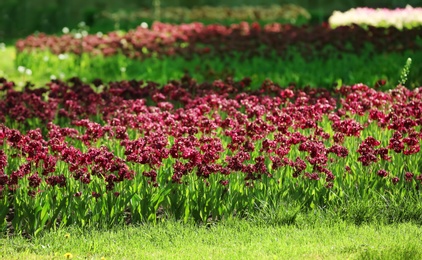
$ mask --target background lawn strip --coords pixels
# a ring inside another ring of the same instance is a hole
[[[190,60],[179,57],[163,58],[150,58],[143,61],[129,59],[122,55],[107,57],[85,55],[79,56],[69,54],[57,56],[48,52],[25,54],[19,54],[15,63],[15,69],[11,68],[10,61],[0,64],[0,69],[8,79],[16,82],[18,86],[23,86],[27,80],[37,85],[43,85],[51,79],[59,79],[64,80],[74,77],[79,77],[86,82],[91,82],[99,77],[103,82],[134,79],[157,82],[163,84],[171,80],[181,78],[186,72],[199,82],[216,80],[231,77],[235,80],[240,80],[245,77],[250,77],[253,81],[253,85],[258,86],[268,78],[281,86],[288,86],[292,83],[302,87],[308,85],[322,87],[330,89],[336,85],[362,83],[373,87],[378,80],[383,79],[387,81],[384,89],[394,88],[398,83],[403,66],[408,58],[412,58],[412,65],[406,86],[412,89],[422,85],[422,51],[406,51],[401,53],[379,54],[371,54],[365,51],[362,55],[344,54],[338,59],[336,51],[327,59],[313,58],[309,60],[303,58],[298,53],[292,52],[289,59],[280,59],[275,54],[272,58],[256,57],[246,60],[235,56],[230,58],[201,57],[197,56]],[[14,55],[12,49],[8,47],[5,52],[7,57],[13,58]]]

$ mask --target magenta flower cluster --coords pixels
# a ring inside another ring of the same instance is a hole
[[[257,23],[248,23],[244,22],[227,26],[216,24],[206,25],[197,22],[188,24],[175,25],[155,22],[150,29],[139,27],[123,35],[113,32],[103,35],[94,34],[79,38],[71,34],[67,34],[60,36],[48,36],[44,34],[31,35],[24,39],[17,41],[16,45],[18,52],[38,50],[49,50],[55,54],[72,53],[79,55],[83,53],[99,54],[109,56],[121,53],[128,57],[137,59],[158,55],[171,56],[176,55],[190,58],[193,54],[202,55],[209,54],[214,55],[226,55],[233,52],[237,52],[246,55],[271,55],[275,52],[279,55],[285,55],[288,48],[293,47],[306,57],[313,55],[328,55],[334,48],[341,52],[360,53],[365,44],[372,44],[377,51],[400,51],[421,48],[417,40],[421,33],[421,27],[411,29],[399,30],[393,27],[387,28],[380,28],[369,26],[368,30],[357,26],[341,26],[334,29],[325,24],[314,26],[294,26],[286,24],[275,23],[262,26]]]
[[[138,176],[146,178],[152,187],[162,185],[167,181],[183,185],[185,176],[195,174],[197,178],[206,182],[212,175],[220,177],[219,183],[224,186],[230,185],[229,175],[241,175],[247,187],[265,178],[273,178],[276,172],[289,169],[293,177],[313,181],[322,181],[327,188],[333,187],[335,180],[343,177],[345,167],[347,172],[351,172],[349,165],[342,166],[340,173],[335,165],[357,153],[357,164],[367,167],[381,163],[387,166],[394,156],[404,157],[420,153],[422,114],[422,89],[408,90],[401,86],[388,92],[379,92],[364,85],[344,86],[338,89],[339,101],[328,90],[307,88],[303,89],[283,88],[271,82],[267,82],[257,91],[240,91],[250,83],[249,78],[236,83],[231,80],[199,84],[187,77],[179,81],[172,81],[161,87],[152,82],[132,81],[113,82],[107,85],[102,93],[95,93],[89,85],[75,78],[69,84],[59,81],[52,81],[46,87],[33,90],[27,88],[21,92],[13,90],[13,83],[1,78],[0,89],[4,97],[0,102],[0,140],[6,149],[0,151],[0,190],[16,190],[20,179],[27,179],[29,187],[35,192],[43,182],[52,187],[66,187],[70,177],[86,186],[96,179],[102,180],[106,190],[120,195],[115,188],[118,183],[131,180]],[[418,183],[422,182],[422,174],[405,169],[403,173],[390,173],[384,168],[374,173],[383,178],[389,177],[394,184],[404,181]],[[392,133],[390,138],[385,140],[362,134],[370,124],[377,127],[379,132]],[[31,129],[31,123],[34,119],[41,120],[47,127]],[[359,144],[354,150],[345,144],[350,140]],[[330,125],[331,131],[321,125],[325,119]],[[9,122],[17,122],[22,128],[12,128]],[[16,158],[25,159],[16,164],[9,164]],[[65,166],[67,174],[57,168],[59,164]],[[102,194],[96,193],[91,195],[97,198]],[[74,197],[82,196],[78,191]],[[103,84],[99,80],[93,84]],[[59,122],[69,122],[61,126]]]

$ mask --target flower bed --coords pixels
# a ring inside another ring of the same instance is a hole
[[[287,55],[289,48],[297,49],[305,58],[316,55],[323,56],[335,51],[354,53],[360,53],[370,44],[377,53],[394,51],[399,52],[407,50],[421,50],[421,42],[420,38],[422,27],[409,30],[398,30],[394,28],[379,28],[371,27],[367,30],[356,26],[347,27],[343,26],[331,30],[327,25],[298,27],[276,23],[261,26],[256,23],[249,24],[244,22],[227,26],[215,24],[211,25],[205,25],[201,23],[174,25],[155,22],[150,29],[139,27],[124,34],[114,32],[104,35],[85,35],[81,33],[67,34],[60,36],[49,36],[42,34],[32,35],[16,43],[18,52],[28,52],[40,50],[50,50],[53,54],[73,53],[80,55],[84,53],[108,56],[123,54],[129,58],[140,59],[153,56],[171,56],[175,55],[190,58],[195,55],[226,56],[235,53],[241,53],[244,57],[276,55],[283,56]]]
[[[340,26],[348,26],[354,24],[367,28],[368,27],[395,27],[401,30],[406,28],[408,29],[422,26],[422,8],[414,8],[410,6],[406,6],[406,8],[400,8],[392,9],[380,8],[374,9],[365,7],[353,8],[345,12],[335,11],[333,13],[329,19],[329,25],[333,28]]]
[[[0,88],[4,97],[0,102],[0,138],[4,146],[0,153],[0,219],[5,219],[1,226],[4,230],[8,223],[17,230],[24,230],[32,233],[58,225],[76,225],[131,223],[154,221],[161,217],[170,216],[187,221],[191,218],[201,221],[239,216],[258,210],[257,205],[270,201],[293,201],[306,210],[333,205],[341,205],[351,199],[369,200],[373,196],[380,195],[387,201],[399,198],[419,199],[422,182],[420,148],[422,117],[421,87],[411,91],[400,85],[389,92],[380,92],[361,84],[339,87],[334,94],[320,88],[299,90],[293,87],[283,88],[270,81],[264,82],[258,91],[243,91],[251,83],[248,78],[238,82],[229,81],[199,84],[186,76],[180,81],[172,81],[160,88],[155,82],[125,81],[106,84],[98,79],[92,87],[75,78],[68,84],[53,80],[45,88],[31,89],[29,85],[23,92],[13,91],[13,83],[2,78]]]

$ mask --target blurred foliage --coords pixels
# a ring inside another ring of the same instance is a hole
[[[312,16],[311,23],[325,22],[334,10],[339,10],[344,11],[357,6],[380,7],[403,7],[407,4],[416,6],[420,5],[420,0],[409,0],[405,2],[396,0],[357,0],[339,1],[319,0],[315,1],[307,0],[288,1],[284,0],[232,0],[228,1],[220,0],[149,0],[140,0],[136,1],[126,0],[93,0],[89,1],[83,0],[75,0],[71,1],[61,0],[0,0],[0,43],[12,39],[26,36],[37,31],[49,33],[55,33],[60,32],[63,27],[68,27],[72,28],[76,27],[79,22],[85,21],[88,26],[97,30],[106,31],[115,30],[116,24],[101,22],[100,14],[104,12],[114,12],[143,9],[142,8],[153,8],[153,2],[158,3],[161,8],[172,6],[181,6],[191,8],[195,6],[207,5],[214,6],[233,6],[250,5],[255,6],[259,5],[264,6],[269,6],[275,4],[281,5],[289,3],[301,6],[308,10]],[[124,28],[125,24],[117,24],[122,29],[130,29]],[[126,26],[132,26],[132,24],[126,24]]]
[[[129,11],[121,10],[117,12],[107,11],[101,13],[100,17],[116,24],[125,23],[137,23],[139,26],[139,21],[152,21],[158,18],[162,21],[167,22],[192,22],[197,21],[215,23],[215,22],[222,23],[226,22],[231,23],[237,23],[243,21],[252,21],[273,22],[277,21],[295,24],[300,23],[305,23],[312,17],[307,10],[299,6],[290,4],[284,5],[256,6],[239,6],[235,7],[219,6],[196,6],[191,8],[183,7],[164,7],[160,8],[158,13],[149,8],[145,8]]]

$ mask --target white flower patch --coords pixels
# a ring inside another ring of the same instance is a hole
[[[345,26],[355,24],[364,26],[387,27],[395,27],[399,29],[416,27],[417,26],[422,26],[422,7],[414,8],[408,5],[406,8],[389,9],[383,8],[374,9],[365,7],[353,8],[345,12],[335,11],[333,13],[329,19],[329,23],[331,27]]]

